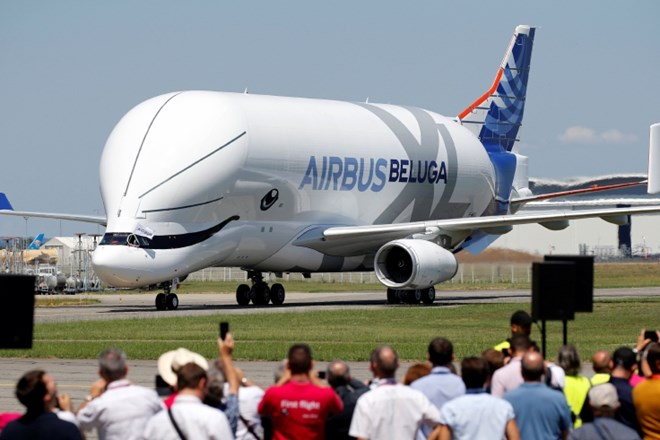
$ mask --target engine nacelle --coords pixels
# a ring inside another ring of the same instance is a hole
[[[382,246],[376,254],[374,267],[376,275],[381,283],[392,289],[422,289],[450,279],[456,274],[458,267],[456,259],[451,252],[434,243],[428,241],[415,239],[402,239],[389,242]]]

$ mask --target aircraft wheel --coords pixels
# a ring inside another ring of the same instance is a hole
[[[155,301],[156,309],[159,310],[166,310],[167,306],[166,299],[166,294],[164,293],[160,293],[156,296]]]
[[[398,293],[398,291],[394,289],[388,288],[387,291],[387,303],[390,304],[396,304],[400,303],[400,299]]]
[[[421,291],[422,295],[422,302],[427,305],[433,304],[436,294],[434,286],[432,286],[427,289],[424,289]]]
[[[250,301],[250,287],[246,284],[241,284],[237,287],[236,294],[236,300],[239,305],[244,306],[248,305]]]
[[[421,291],[418,289],[414,289],[416,290],[408,290],[402,291],[402,292],[404,299],[405,297],[404,302],[408,304],[417,304],[421,301],[422,297]]]
[[[166,305],[168,310],[175,310],[178,308],[179,304],[178,296],[175,294],[167,294],[166,297]]]
[[[269,303],[270,299],[270,290],[267,284],[263,282],[261,282],[254,285],[252,289],[253,291],[253,296],[252,300],[255,305],[265,305]]]
[[[277,283],[272,285],[270,289],[270,301],[275,305],[280,305],[284,303],[285,297],[285,289],[281,284]]]

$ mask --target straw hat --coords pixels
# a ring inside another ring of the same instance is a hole
[[[197,353],[190,351],[185,348],[178,348],[178,349],[166,352],[159,357],[158,362],[158,371],[163,380],[171,386],[175,386],[177,382],[177,376],[176,371],[183,366],[189,363],[194,363],[206,370],[208,369],[208,362],[204,357]]]

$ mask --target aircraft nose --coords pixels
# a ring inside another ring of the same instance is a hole
[[[130,254],[131,249],[123,246],[98,246],[94,252],[92,258],[92,263],[93,269],[96,274],[101,280],[110,285],[117,287],[133,287],[141,285],[142,272]]]

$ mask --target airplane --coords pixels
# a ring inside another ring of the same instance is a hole
[[[269,285],[262,274],[301,273],[374,270],[379,281],[387,288],[387,302],[434,303],[435,285],[452,278],[459,268],[454,254],[465,249],[478,252],[518,224],[538,223],[552,229],[565,228],[569,220],[596,217],[617,223],[627,221],[626,215],[660,213],[660,205],[526,213],[518,210],[536,199],[527,186],[527,159],[515,150],[524,110],[535,27],[517,25],[490,88],[454,118],[418,108],[381,104],[206,91],[181,91],[154,97],[134,107],[119,121],[106,142],[100,161],[100,185],[105,217],[11,211],[7,197],[0,193],[0,213],[93,222],[107,227],[92,259],[94,272],[109,285],[132,288],[156,284],[164,289],[154,299],[157,310],[178,309],[179,301],[171,287],[190,273],[211,266],[242,267],[251,283],[237,286],[236,299],[239,305],[283,304],[286,290],[281,283]],[[657,187],[659,171],[649,168],[649,180],[637,183]]]

